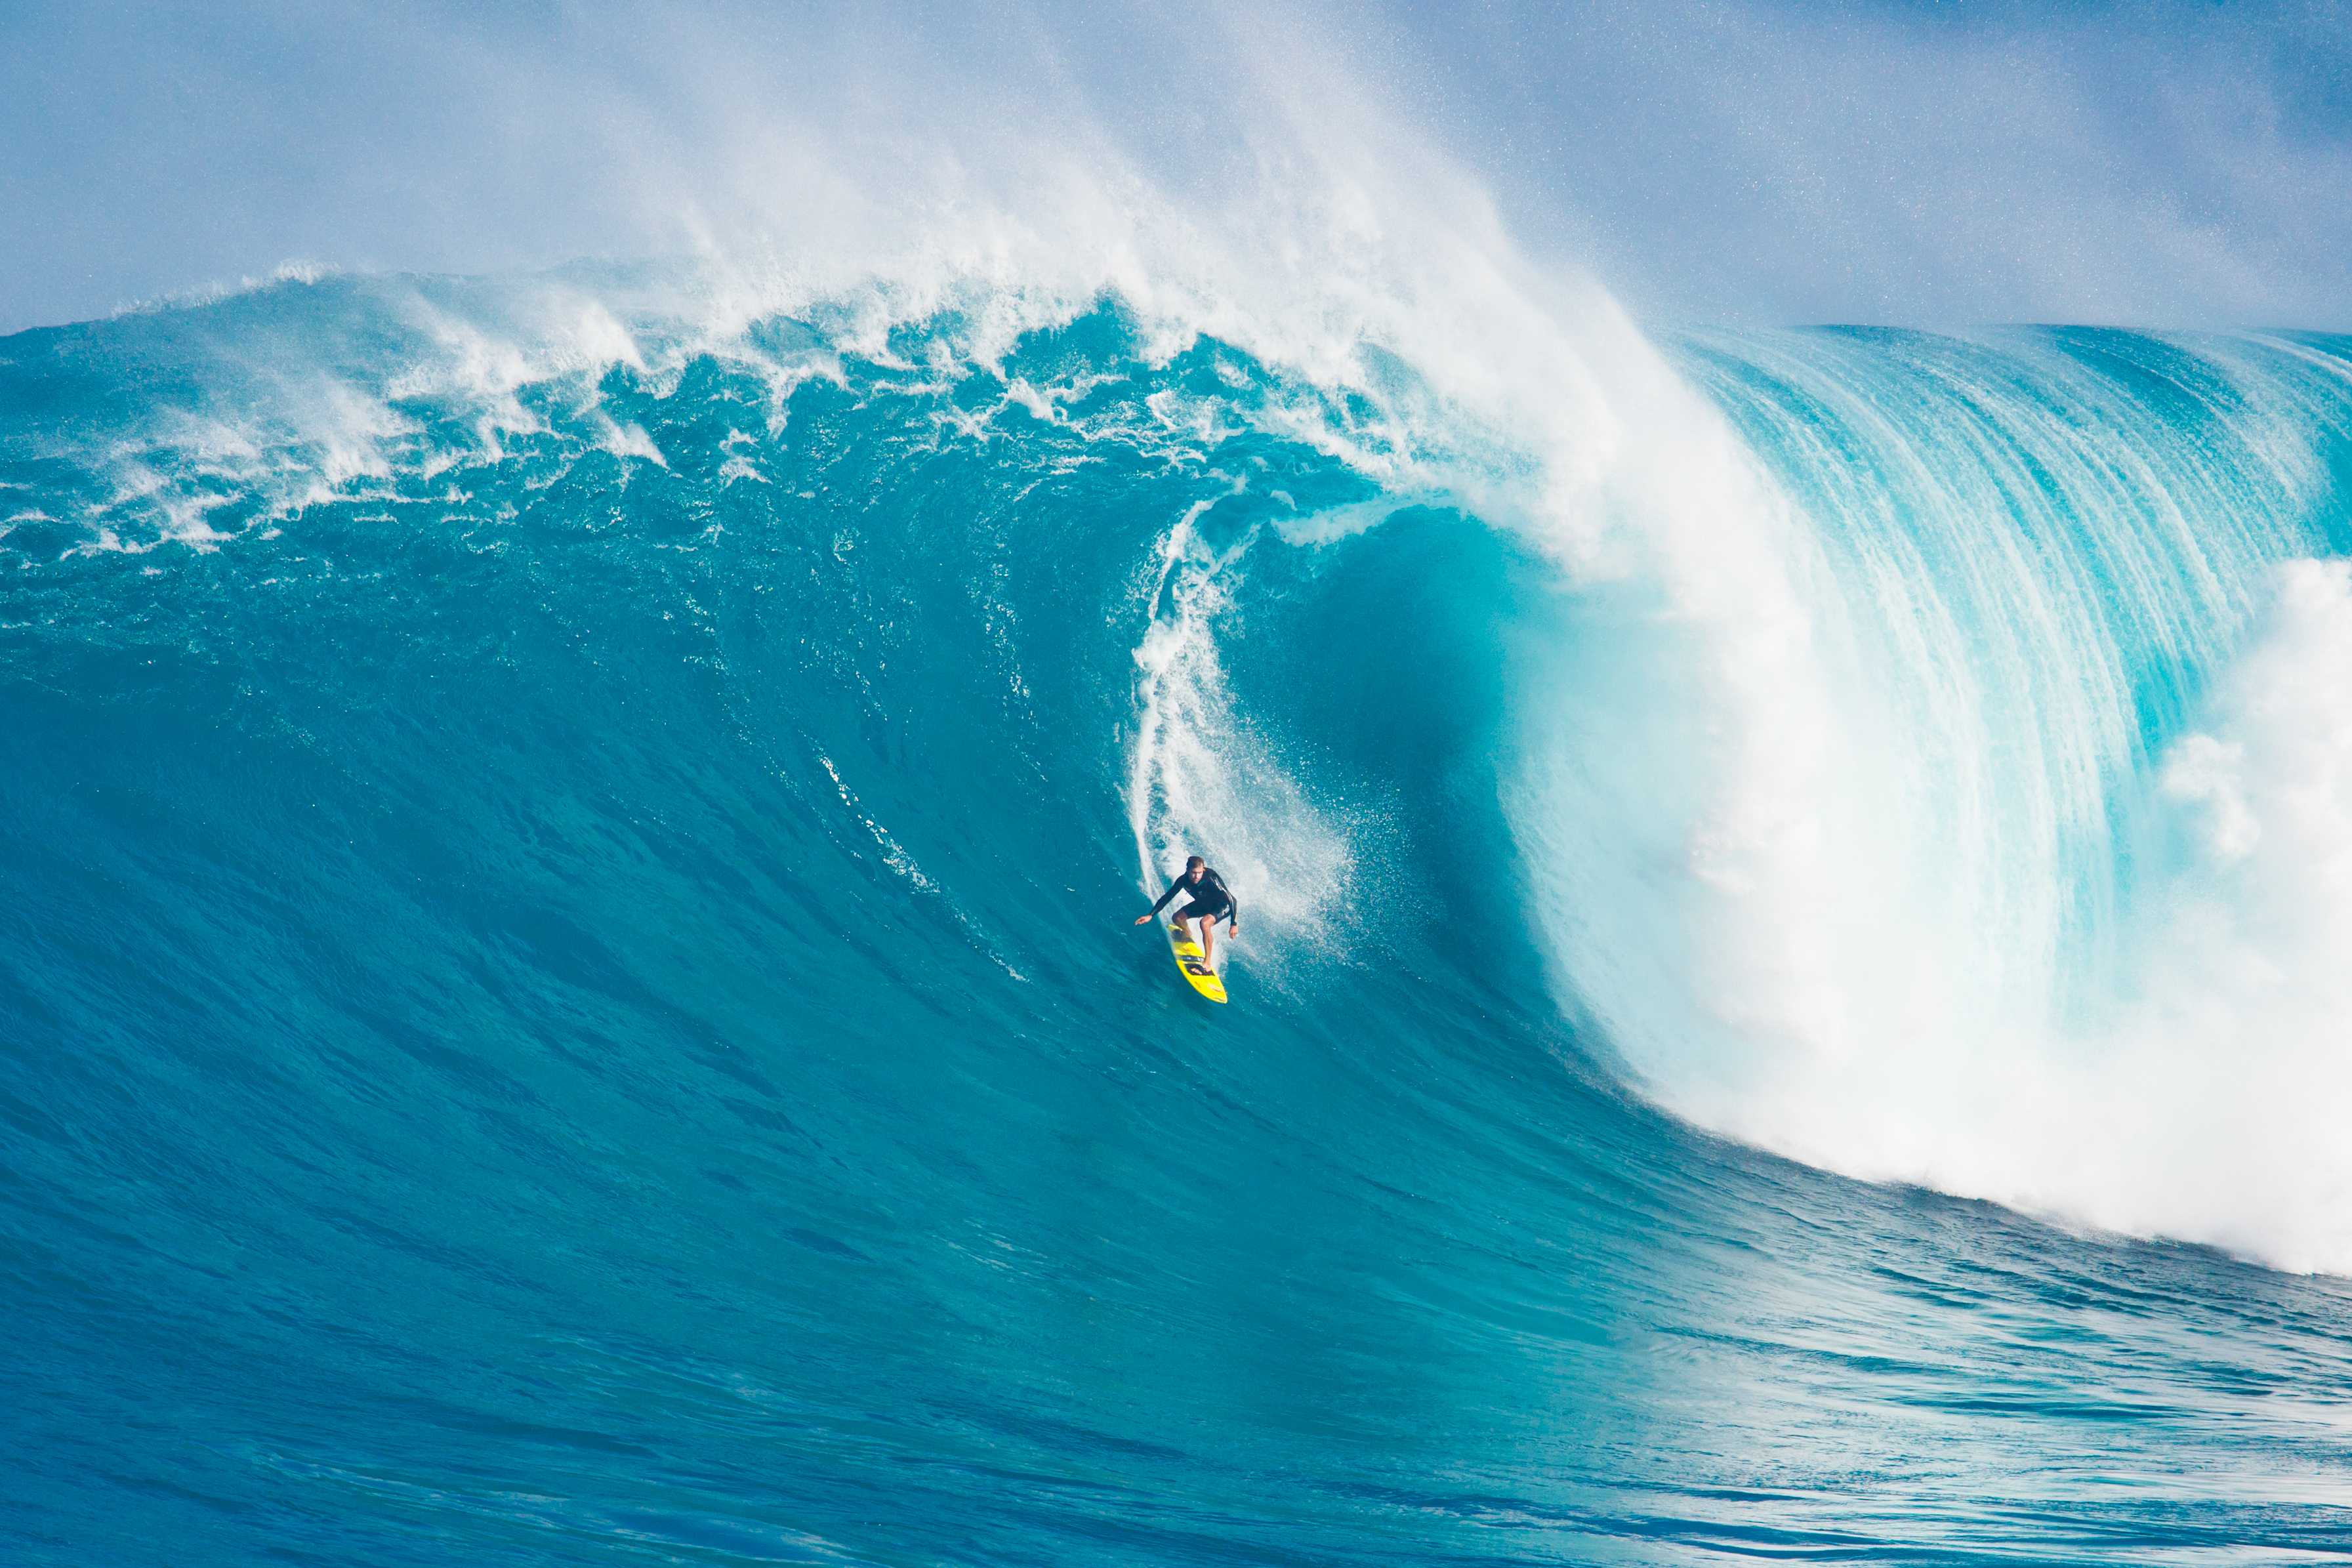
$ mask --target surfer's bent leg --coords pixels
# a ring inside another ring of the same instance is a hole
[[[1197,920],[1201,928],[1196,942],[1202,952],[1201,964],[1204,970],[1213,970],[1214,925],[1219,912],[1205,910],[1201,900],[1196,899],[1179,907],[1173,914],[1174,925],[1188,936],[1192,934],[1193,922]]]
[[[1202,916],[1203,965],[1214,970],[1213,948],[1215,940],[1214,928],[1220,919],[1229,919],[1234,910],[1229,902]]]

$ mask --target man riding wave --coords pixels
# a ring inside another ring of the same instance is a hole
[[[1133,922],[1139,926],[1150,921],[1180,891],[1191,889],[1191,900],[1178,909],[1172,918],[1177,926],[1184,926],[1196,918],[1201,921],[1202,967],[1213,973],[1214,921],[1221,916],[1227,917],[1229,939],[1237,935],[1238,903],[1217,873],[1198,855],[1188,858],[1185,869],[1143,916]]]

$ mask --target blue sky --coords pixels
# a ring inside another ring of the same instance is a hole
[[[962,150],[1004,125],[1044,135],[1066,117],[1175,183],[1212,179],[1235,127],[1269,112],[1267,78],[1234,63],[1278,47],[1311,54],[1490,185],[1513,229],[1535,250],[1593,268],[1644,316],[1666,321],[1959,322],[2019,320],[2352,327],[2352,5],[2086,5],[1471,4],[1287,13],[1224,5],[760,5],[735,0],[627,6],[590,0],[509,5],[11,0],[0,26],[0,331],[100,315],[124,304],[265,274],[289,259],[344,268],[487,271],[676,249],[730,220],[762,183],[761,160],[804,156],[809,134],[929,136]]]

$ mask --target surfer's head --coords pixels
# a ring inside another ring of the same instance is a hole
[[[1202,857],[1192,856],[1188,858],[1185,868],[1187,878],[1197,880],[1204,868],[1205,863]]]

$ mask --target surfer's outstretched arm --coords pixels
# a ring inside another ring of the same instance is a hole
[[[1133,923],[1139,925],[1150,921],[1176,894],[1185,880],[1181,877],[1171,882],[1168,889],[1143,916],[1138,918]]]

